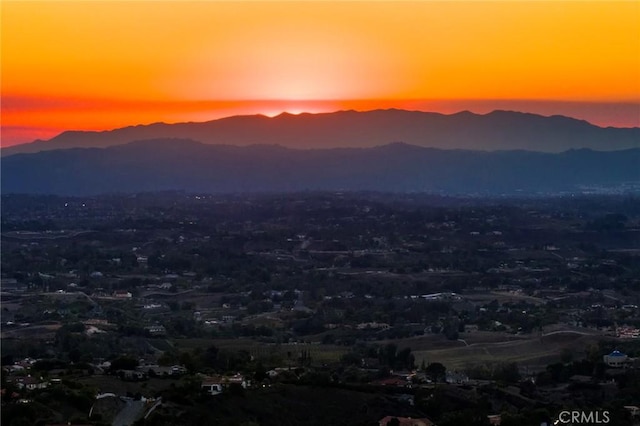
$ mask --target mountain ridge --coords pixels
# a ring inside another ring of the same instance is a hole
[[[285,113],[272,117],[261,115],[242,115],[201,122],[189,122],[170,124],[160,122],[101,131],[66,131],[48,140],[37,140],[31,143],[2,148],[1,156],[77,147],[104,147],[124,144],[134,140],[166,138],[187,138],[213,145],[224,144],[235,145],[276,144],[291,148],[370,147],[400,141],[419,146],[447,149],[498,150],[521,149],[546,152],[560,152],[573,148],[589,148],[599,150],[615,150],[640,147],[640,128],[598,127],[586,121],[560,115],[545,116],[529,113],[499,110],[482,115],[466,111],[450,114],[392,109],[361,112],[351,110],[314,114],[309,113],[295,114]]]

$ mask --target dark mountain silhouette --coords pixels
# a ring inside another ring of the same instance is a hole
[[[197,192],[240,192],[330,190],[422,191],[458,194],[485,194],[575,191],[581,186],[605,185],[616,186],[631,182],[640,182],[640,149],[601,152],[584,149],[555,153],[545,153],[525,151],[495,151],[443,150],[396,143],[370,148],[343,148],[308,150],[298,150],[272,145],[256,145],[244,147],[225,145],[207,145],[191,140],[175,139],[141,141],[105,148],[78,148],[8,156],[2,159],[2,192],[80,195],[114,192],[134,192],[168,190],[183,190]]]
[[[601,128],[580,120],[561,116],[546,117],[527,113],[497,111],[484,115],[465,112],[450,115],[390,109],[364,112],[346,111],[332,113],[291,115],[286,113],[272,118],[260,115],[231,117],[202,123],[150,124],[99,132],[67,131],[51,139],[2,149],[3,156],[19,153],[30,153],[48,150],[82,147],[104,147],[123,144],[136,140],[164,138],[188,138],[208,144],[221,144],[241,146],[260,144],[300,148],[372,147],[399,141],[419,146],[446,149],[495,150],[509,150],[520,149],[545,152],[561,152],[570,149],[588,148],[598,150],[616,150],[640,147],[640,128]]]

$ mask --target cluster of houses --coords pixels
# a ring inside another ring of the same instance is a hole
[[[12,380],[16,387],[21,390],[24,389],[30,391],[47,388],[51,383],[42,377],[33,377],[30,375],[26,376],[17,376]]]
[[[7,375],[7,382],[15,385],[17,389],[31,391],[38,389],[45,389],[50,385],[50,381],[46,380],[42,377],[37,377],[30,374],[31,367],[35,364],[36,360],[31,358],[26,358],[11,365],[3,366],[4,373]]]
[[[167,366],[160,366],[156,364],[144,364],[139,366],[134,370],[119,370],[115,373],[124,380],[131,380],[135,381],[140,380],[145,380],[151,377],[173,377],[180,376],[187,373],[187,369],[183,366],[179,365]]]
[[[636,327],[624,326],[619,326],[621,327],[617,327],[616,331],[617,337],[625,339],[636,339],[640,338],[640,329]]]

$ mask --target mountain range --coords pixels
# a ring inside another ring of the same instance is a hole
[[[557,153],[534,152],[521,150],[497,151],[447,150],[422,147],[404,143],[394,143],[367,148],[296,149],[273,145],[234,146],[230,145],[210,145],[189,139],[164,138],[138,141],[104,148],[79,148],[52,150],[31,154],[16,154],[2,157],[2,193],[81,195],[172,190],[209,193],[279,191],[330,190],[420,191],[453,194],[530,194],[568,191],[578,192],[589,186],[619,187],[626,185],[640,185],[640,148],[613,151],[573,150]]]
[[[285,113],[272,118],[260,115],[230,117],[201,123],[154,124],[133,126],[106,131],[67,131],[49,140],[41,140],[2,149],[2,156],[70,148],[99,148],[125,144],[135,140],[174,138],[192,139],[207,144],[244,146],[260,144],[300,149],[320,148],[373,147],[396,142],[402,142],[418,146],[445,149],[488,150],[526,150],[544,152],[561,152],[571,149],[587,148],[602,151],[618,150],[640,147],[640,128],[602,128],[583,121],[562,116],[547,117],[533,114],[507,111],[496,111],[483,115],[465,112],[448,115],[434,113],[391,109],[362,112],[344,111],[330,113],[293,115]]]

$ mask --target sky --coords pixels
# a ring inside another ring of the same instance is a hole
[[[601,126],[640,127],[640,1],[624,1],[410,1],[62,1],[0,1],[2,147],[53,137],[64,130],[100,130],[157,122],[205,121],[232,115],[314,112],[395,108],[452,113],[463,110],[484,113],[497,109],[572,116]]]

